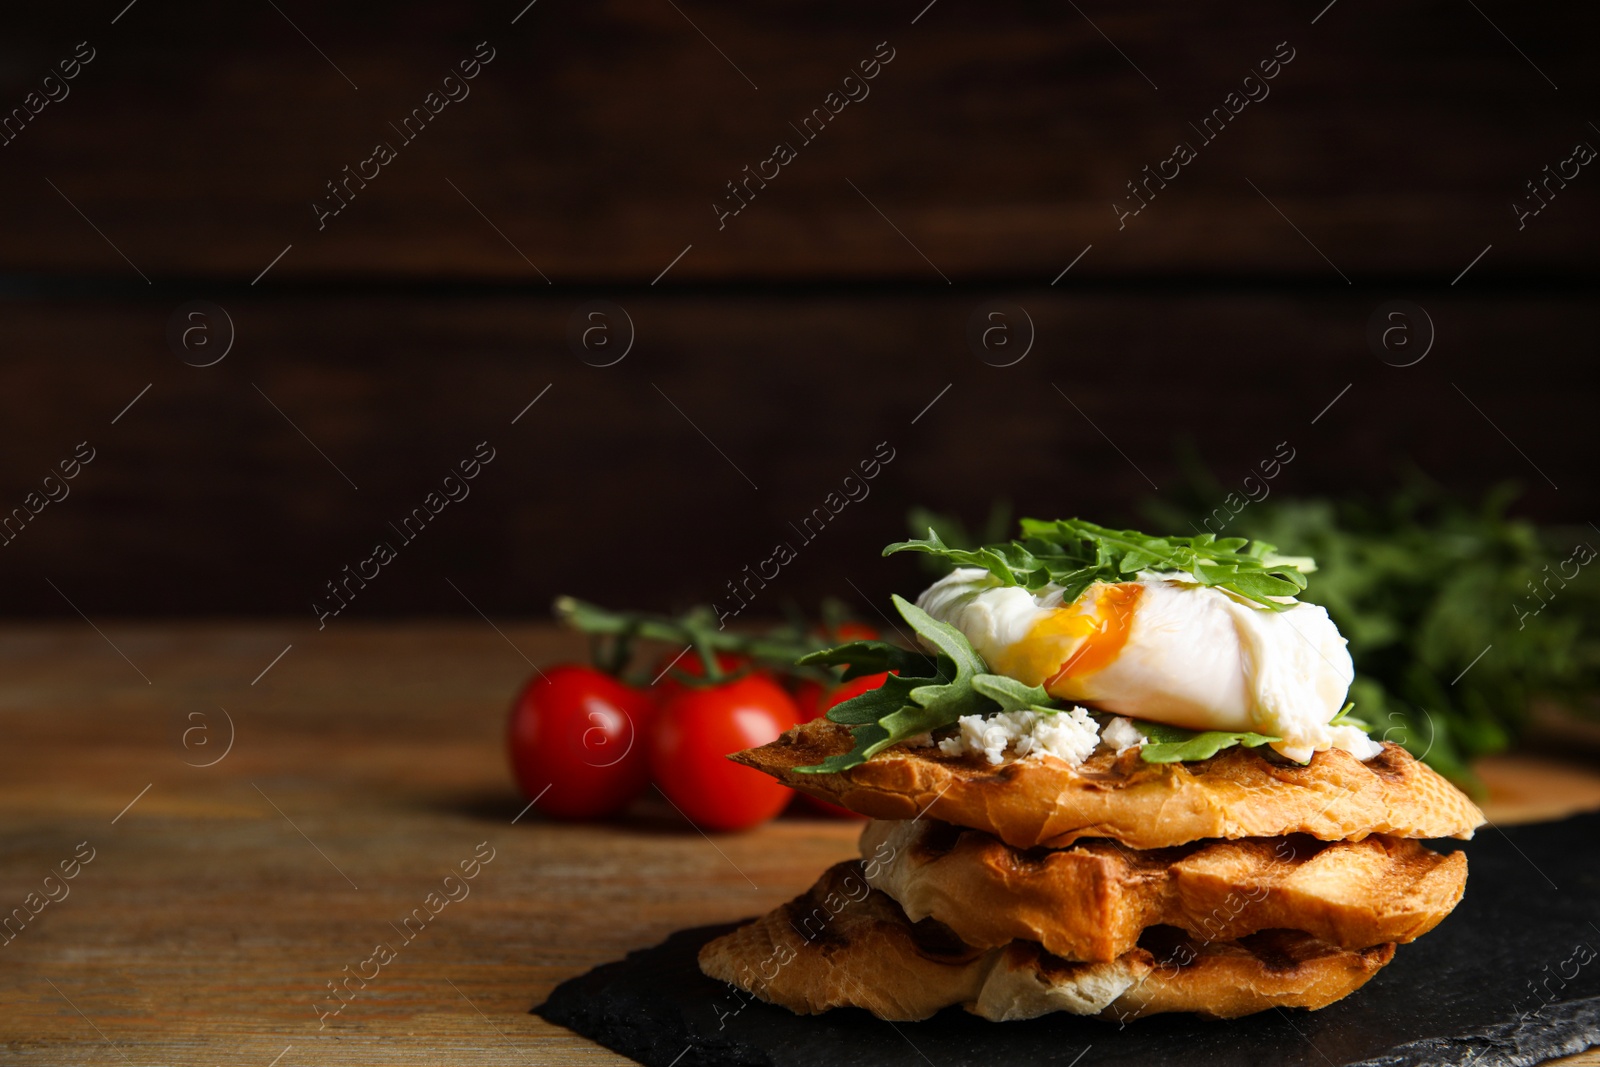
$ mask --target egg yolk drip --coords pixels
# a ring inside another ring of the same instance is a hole
[[[1056,609],[1033,624],[1025,638],[1007,649],[993,666],[1000,672],[1031,685],[1042,685],[1051,695],[1072,700],[1076,695],[1073,683],[1110,665],[1125,647],[1143,587],[1137,583],[1100,584],[1071,606]]]

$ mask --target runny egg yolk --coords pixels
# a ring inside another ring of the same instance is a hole
[[[1005,650],[994,666],[1001,673],[1033,685],[1043,685],[1049,694],[1071,700],[1076,696],[1074,682],[1111,665],[1126,644],[1143,587],[1138,583],[1097,584],[1093,591],[1070,606],[1056,609],[1035,622],[1025,637]]]

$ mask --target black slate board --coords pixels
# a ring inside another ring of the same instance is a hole
[[[1225,1023],[1169,1014],[1125,1025],[1059,1014],[1025,1022],[991,1023],[953,1007],[921,1023],[889,1024],[854,1008],[806,1018],[758,1001],[743,1001],[725,985],[702,976],[695,961],[699,945],[737,924],[689,930],[559,985],[535,1013],[651,1067],[734,1064],[779,1067],[963,1067],[982,1064],[1123,1065],[1142,1067],[1181,1060],[1186,1067],[1493,1065],[1524,1067],[1600,1043],[1600,813],[1506,830],[1485,827],[1472,842],[1443,844],[1469,853],[1467,896],[1453,914],[1433,932],[1398,950],[1394,961],[1357,993],[1319,1012],[1271,1011]]]

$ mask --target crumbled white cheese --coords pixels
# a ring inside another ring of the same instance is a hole
[[[958,721],[958,733],[939,741],[939,750],[947,756],[981,752],[991,766],[1004,762],[1008,749],[1015,758],[1053,756],[1073,766],[1079,765],[1094,751],[1099,741],[1098,726],[1083,708],[1073,708],[1068,711],[1042,713],[1031,711],[1002,712],[989,716],[963,716]]]
[[[1356,729],[1330,724],[1344,702],[1355,671],[1346,643],[1324,607],[1285,598],[1282,611],[1272,611],[1218,587],[1202,586],[1182,572],[1139,572],[1137,597],[1122,645],[1094,670],[1080,674],[1062,670],[1084,645],[1080,628],[1049,625],[1051,619],[1082,617],[1101,627],[1108,619],[1098,598],[1104,586],[1090,585],[1071,604],[1063,603],[1063,588],[1050,584],[1033,591],[1006,585],[982,568],[959,568],[923,592],[916,603],[935,618],[959,628],[989,667],[1031,686],[1041,685],[1059,701],[1087,704],[1101,711],[1197,730],[1252,731],[1279,738],[1271,747],[1289,759],[1305,763],[1315,752],[1338,747],[1365,761],[1383,749]]]
[[[1382,753],[1383,747],[1379,741],[1373,739],[1363,730],[1355,726],[1345,725],[1334,726],[1330,724],[1327,728],[1332,747],[1342,749],[1350,753],[1360,760],[1365,761]]]
[[[1148,743],[1148,738],[1137,729],[1129,718],[1114,717],[1101,731],[1101,742],[1119,755],[1131,748],[1142,746]]]

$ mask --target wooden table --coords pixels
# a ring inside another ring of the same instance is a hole
[[[0,824],[8,847],[0,865],[0,908],[23,907],[57,863],[94,850],[60,900],[46,905],[0,949],[1,1057],[8,1064],[549,1064],[614,1064],[628,1061],[527,1013],[558,981],[687,927],[755,914],[802,890],[824,866],[853,853],[853,825],[787,816],[753,833],[705,838],[663,805],[606,826],[560,825],[526,814],[506,771],[501,732],[508,700],[536,662],[579,654],[579,643],[542,625],[360,625],[120,624],[99,620],[102,635],[83,623],[0,628]],[[1600,806],[1600,771],[1516,759],[1492,762],[1484,772],[1499,794],[1490,814],[1500,822]],[[493,856],[459,899],[404,944],[394,928],[477,850]],[[401,949],[336,1017],[327,984],[364,962],[382,940]],[[1593,1051],[1568,1062],[1600,1063]]]

